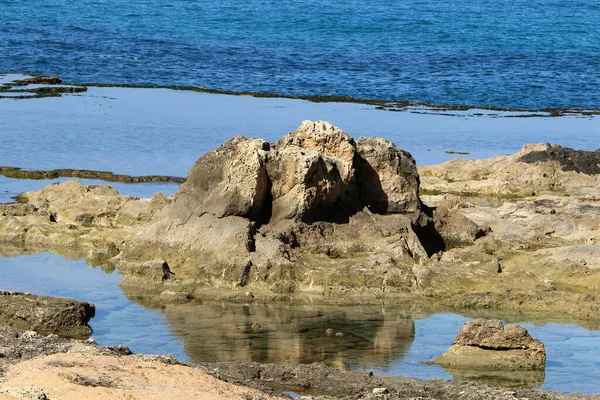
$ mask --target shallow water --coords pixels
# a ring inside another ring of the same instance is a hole
[[[0,120],[3,124],[0,139],[0,165],[15,166],[27,169],[53,169],[64,168],[102,170],[131,175],[164,175],[185,176],[197,158],[237,134],[274,141],[298,127],[303,119],[328,120],[353,136],[380,136],[391,140],[414,156],[418,165],[436,164],[458,156],[444,153],[448,150],[470,152],[465,158],[481,158],[516,152],[527,142],[549,142],[579,149],[597,149],[600,117],[518,118],[502,116],[507,114],[476,116],[475,112],[455,112],[450,115],[425,113],[381,111],[367,105],[332,103],[315,103],[299,100],[256,98],[159,89],[90,88],[86,93],[61,97],[24,100],[0,99]]]
[[[10,257],[0,247],[0,288],[6,290],[27,291],[42,295],[63,296],[84,300],[96,304],[96,317],[90,322],[97,342],[105,345],[123,343],[136,352],[155,353],[171,353],[183,360],[204,361],[252,361],[272,363],[301,363],[324,362],[337,367],[370,370],[380,375],[404,375],[424,379],[453,377],[441,367],[420,364],[419,361],[433,359],[448,348],[467,317],[449,313],[431,314],[397,305],[354,306],[350,307],[301,304],[235,304],[220,302],[204,302],[162,307],[158,310],[128,299],[116,285],[120,278],[117,272],[107,274],[98,268],[91,268],[81,260],[69,260],[47,253]],[[600,331],[586,329],[572,324],[551,322],[552,316],[498,315],[504,319],[522,323],[532,335],[545,343],[548,357],[546,374],[519,374],[515,379],[525,379],[528,385],[566,392],[600,393],[600,383],[597,379],[600,351]],[[341,337],[324,335],[327,328],[346,333]]]
[[[449,104],[470,104],[507,107],[600,106],[599,43],[600,8],[596,0],[515,0],[511,1],[457,0],[450,2],[415,0],[392,1],[302,0],[260,1],[253,0],[171,1],[80,0],[76,2],[57,0],[22,1],[18,0],[0,0],[0,71],[26,71],[60,75],[69,80],[81,82],[134,83],[201,85],[216,88],[296,94],[347,95],[364,98],[409,99]]]

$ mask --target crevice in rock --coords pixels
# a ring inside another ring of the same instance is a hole
[[[249,280],[251,269],[253,265],[252,261],[250,259],[247,264],[244,266],[239,284],[240,287],[243,287],[247,285]]]
[[[254,219],[255,225],[256,230],[260,229],[261,226],[269,223],[272,217],[273,205],[272,182],[270,178],[267,173],[267,183],[266,194],[261,208],[256,214]]]
[[[417,236],[429,258],[436,253],[446,250],[446,246],[442,237],[435,227],[435,224],[433,218],[433,213],[434,209],[423,205],[422,211],[426,218],[420,217],[410,225]]]

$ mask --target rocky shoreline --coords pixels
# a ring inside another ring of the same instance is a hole
[[[322,364],[284,365],[249,363],[215,363],[193,364],[183,363],[170,356],[133,354],[123,345],[105,347],[97,345],[93,339],[86,340],[66,339],[53,334],[44,336],[32,331],[24,332],[14,328],[0,327],[0,399],[70,399],[87,398],[104,399],[139,396],[148,399],[184,399],[195,398],[261,400],[291,398],[283,392],[294,392],[311,399],[420,399],[435,400],[458,399],[528,399],[532,400],[595,399],[600,397],[576,394],[568,395],[549,391],[495,387],[480,383],[436,379],[427,381],[402,377],[378,377],[368,372],[339,370]]]
[[[440,309],[509,310],[555,313],[595,321],[599,319],[600,191],[599,153],[578,151],[548,144],[526,145],[520,153],[483,160],[455,160],[438,166],[417,168],[412,156],[381,137],[354,139],[330,123],[305,121],[295,132],[288,133],[276,143],[238,136],[197,160],[177,194],[167,197],[159,193],[147,200],[121,195],[109,186],[66,182],[23,194],[16,203],[0,204],[0,254],[22,254],[43,251],[84,259],[91,265],[118,270],[123,276],[120,286],[126,294],[156,304],[186,303],[194,299],[213,299],[242,302],[297,302],[308,298],[312,301],[343,304],[409,302],[431,304]],[[321,392],[347,398],[384,398],[371,389],[385,386],[394,398],[568,398],[539,391],[515,392],[456,382],[421,381],[399,378],[356,377],[350,372],[321,371],[322,366],[262,366],[239,364],[211,366],[238,383],[261,386],[268,370],[287,378],[273,378],[270,384],[285,388],[288,381],[307,389],[303,376],[342,376],[335,391],[327,391],[327,381],[316,386]],[[257,377],[247,371],[262,370]],[[360,388],[349,382],[363,382]]]

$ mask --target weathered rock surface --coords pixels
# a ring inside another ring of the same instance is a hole
[[[532,196],[543,194],[593,195],[600,182],[600,174],[598,174],[598,151],[594,152],[579,151],[550,144],[526,144],[519,153],[480,160],[455,159],[436,166],[423,167],[419,169],[423,189],[471,195],[476,194],[490,194],[502,197],[519,196]]]
[[[26,293],[0,291],[0,325],[8,326],[27,331],[36,331],[42,334],[54,334],[64,337],[84,338],[90,336],[92,331],[87,322],[95,315],[95,306],[82,301],[42,296]]]
[[[407,260],[428,258],[428,249],[421,244],[431,221],[423,214],[418,196],[418,177],[413,157],[383,139],[364,139],[364,145],[358,145],[348,134],[326,122],[304,121],[297,131],[289,133],[273,146],[262,140],[236,137],[199,159],[190,171],[188,181],[155,215],[151,221],[125,242],[117,259],[124,263],[134,260],[160,259],[168,262],[175,280],[192,279],[211,286],[235,283],[239,286],[260,285],[277,293],[300,291],[323,292],[331,286],[343,285],[352,288],[383,288],[404,292],[412,285],[409,269],[401,265]],[[375,193],[371,189],[369,177],[388,182]],[[351,257],[359,253],[368,267],[361,269]],[[379,270],[372,268],[383,257],[388,260]],[[381,275],[385,271],[391,272],[387,279]],[[360,268],[364,273],[347,273]],[[365,176],[365,167],[374,175]],[[380,195],[381,201],[373,200]]]
[[[446,367],[457,369],[498,371],[496,370],[522,371],[545,370],[546,352],[542,342],[531,337],[525,328],[515,324],[508,324],[505,328],[501,320],[476,319],[466,323],[458,334],[449,350],[434,360],[433,363]]]

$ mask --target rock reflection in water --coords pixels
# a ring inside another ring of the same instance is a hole
[[[444,368],[455,380],[470,381],[475,381],[488,384],[494,386],[526,388],[535,388],[540,386],[544,383],[545,377],[545,371],[492,371],[470,370],[465,370],[448,368]]]
[[[185,348],[190,357],[197,362],[230,361],[252,361],[264,363],[305,363],[322,362],[342,368],[377,364],[383,366],[401,358],[409,349],[414,337],[414,322],[410,316],[396,309],[389,311],[379,306],[342,307],[277,304],[238,304],[215,302],[204,302],[200,304],[165,307],[163,314],[173,331],[183,339]],[[334,330],[338,334],[326,335],[327,328]]]

